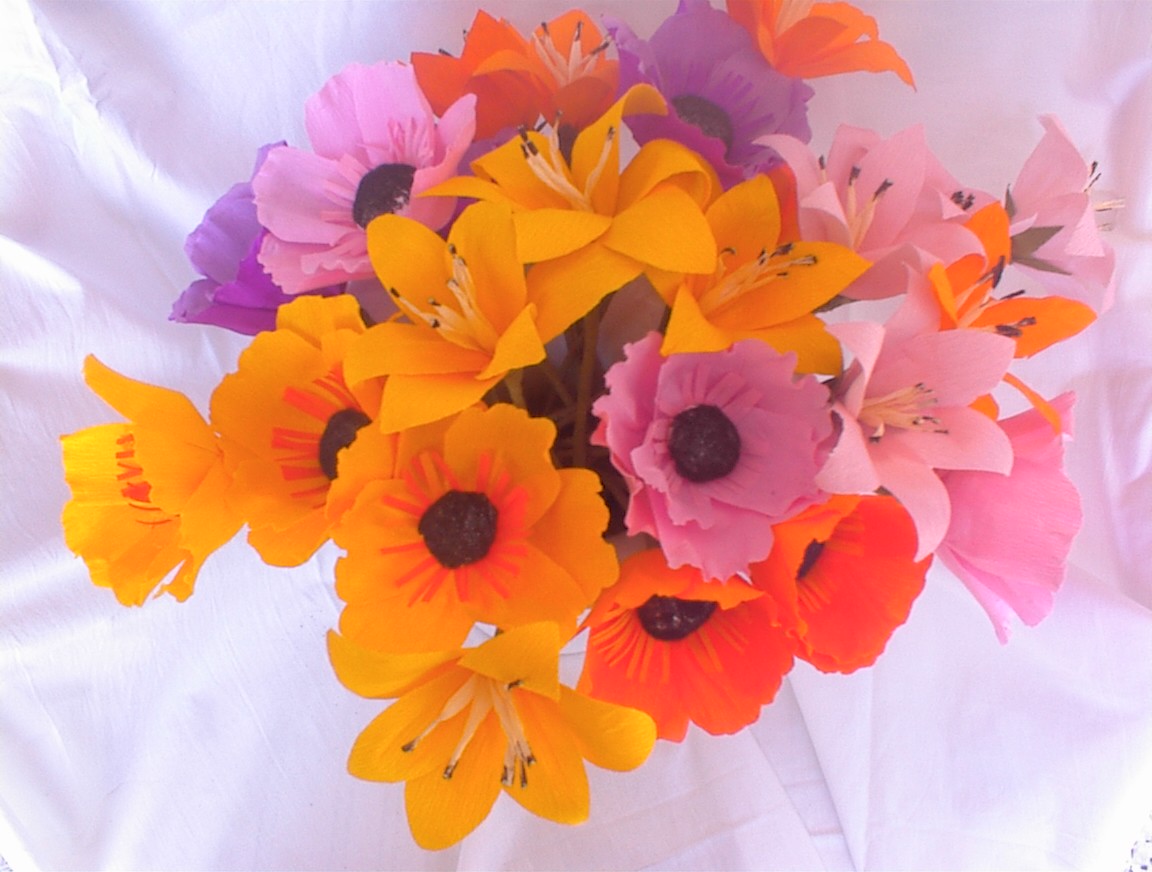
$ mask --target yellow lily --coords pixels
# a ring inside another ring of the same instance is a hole
[[[576,824],[588,818],[590,799],[584,760],[618,772],[634,769],[648,757],[657,735],[651,717],[637,710],[593,699],[559,684],[558,667],[562,639],[555,623],[535,623],[511,629],[474,648],[424,653],[382,653],[359,648],[333,632],[328,635],[330,660],[340,681],[353,692],[369,698],[398,699],[358,736],[348,760],[349,773],[369,781],[406,782],[405,797],[409,825],[416,843],[431,851],[448,847],[465,837],[485,819],[502,789],[533,814],[561,823]]]
[[[548,298],[547,311],[541,301],[541,331],[554,336],[592,309],[605,296],[646,271],[660,274],[711,273],[715,264],[715,244],[702,210],[721,188],[712,168],[689,148],[664,139],[645,144],[620,172],[619,143],[623,115],[638,113],[666,114],[666,103],[652,86],[637,85],[627,91],[607,112],[577,136],[568,159],[554,134],[527,131],[472,163],[475,176],[451,179],[426,194],[460,196],[506,204],[513,211],[519,262],[533,265],[539,298]]]
[[[796,352],[798,372],[838,373],[841,365],[840,345],[813,311],[833,298],[868,268],[869,262],[848,248],[829,242],[781,242],[780,204],[770,179],[759,175],[726,191],[707,209],[707,219],[722,254],[714,275],[686,277],[674,291],[664,291],[665,301],[673,308],[662,347],[662,354],[724,350],[741,339],[758,338],[782,352]]]

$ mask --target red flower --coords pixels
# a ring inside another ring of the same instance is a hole
[[[596,698],[640,709],[654,717],[660,739],[683,740],[690,720],[711,734],[730,734],[757,720],[761,706],[771,701],[792,664],[794,644],[785,632],[771,623],[768,599],[737,577],[725,583],[705,583],[699,571],[689,566],[670,570],[660,549],[655,547],[624,560],[619,582],[603,593],[586,622],[591,628],[579,690]]]

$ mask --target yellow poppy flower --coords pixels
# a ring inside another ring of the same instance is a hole
[[[539,324],[542,335],[556,335],[593,308],[605,296],[644,272],[661,274],[710,273],[715,266],[715,246],[702,210],[721,189],[713,169],[692,150],[670,140],[657,140],[644,145],[621,172],[619,166],[619,141],[623,114],[666,114],[666,104],[657,91],[646,84],[631,87],[607,112],[577,136],[568,159],[554,133],[527,131],[472,163],[475,176],[452,178],[426,194],[460,196],[504,203],[513,210],[519,262],[534,265],[539,297],[551,298],[545,314],[543,302]]]
[[[833,243],[801,241],[782,243],[780,206],[773,183],[766,177],[758,176],[729,189],[710,206],[706,215],[722,254],[714,275],[686,277],[674,293],[664,295],[672,310],[661,352],[665,354],[724,350],[739,339],[758,338],[783,353],[791,351],[798,355],[798,372],[838,373],[841,365],[840,343],[826,331],[823,320],[811,313],[832,298],[866,270],[870,263],[850,249]]]
[[[249,541],[267,563],[289,567],[305,562],[328,537],[333,520],[326,510],[331,482],[336,478],[341,451],[355,440],[358,430],[374,418],[379,409],[380,385],[374,379],[349,387],[343,377],[343,364],[350,344],[365,331],[356,299],[349,295],[330,297],[304,296],[278,309],[276,330],[259,334],[240,356],[237,371],[224,378],[211,398],[212,422],[218,430],[236,483],[231,496],[250,526]]]
[[[232,538],[243,523],[224,498],[230,483],[215,435],[189,400],[180,393],[123,377],[90,356],[85,360],[84,375],[90,388],[130,421],[126,423],[99,425],[62,437],[65,477],[73,493],[62,514],[66,544],[84,560],[95,585],[111,588],[122,605],[141,605],[156,588],[183,601],[191,594],[200,567],[208,555]]]
[[[412,323],[389,322],[374,326],[349,351],[347,375],[352,382],[387,375],[381,408],[380,427],[389,433],[447,417],[477,402],[509,372],[540,362],[545,356],[544,343],[556,334],[540,331],[538,305],[532,298],[533,276],[526,281],[523,267],[518,260],[511,213],[506,207],[480,202],[466,209],[453,224],[447,242],[420,223],[393,215],[383,215],[368,226],[368,249],[379,279]]]
[[[368,698],[398,698],[368,725],[355,742],[348,761],[349,773],[369,781],[406,782],[405,799],[410,830],[420,846],[434,851],[451,846],[473,831],[487,816],[502,789],[533,814],[561,823],[576,824],[588,818],[589,788],[583,760],[617,772],[634,769],[646,759],[656,741],[655,725],[649,716],[634,709],[595,700],[558,683],[558,661],[562,638],[555,623],[535,623],[508,630],[475,648],[425,653],[378,653],[360,648],[334,633],[329,633],[329,655],[337,676],[351,691]]]
[[[469,408],[448,424],[439,440],[400,464],[394,479],[365,483],[353,508],[346,512],[333,538],[348,554],[336,564],[337,592],[347,605],[341,617],[341,631],[359,644],[383,650],[434,650],[461,644],[475,621],[506,627],[547,619],[574,628],[578,616],[618,574],[615,550],[602,539],[609,518],[596,474],[584,469],[555,469],[549,453],[556,434],[554,425],[504,403],[490,409]]]

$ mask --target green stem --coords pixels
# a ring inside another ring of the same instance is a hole
[[[523,388],[523,378],[524,374],[522,369],[518,369],[507,372],[504,382],[511,400],[514,405],[521,409],[526,409],[526,405]]]
[[[552,386],[555,392],[566,407],[571,407],[575,401],[571,393],[568,389],[555,365],[546,357],[540,365],[540,367]]]
[[[586,467],[588,417],[591,409],[593,382],[597,357],[597,340],[600,318],[600,309],[598,305],[588,313],[583,320],[583,344],[577,388],[575,419],[573,423],[573,465],[577,467]]]

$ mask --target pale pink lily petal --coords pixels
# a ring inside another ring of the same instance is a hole
[[[1063,472],[1063,441],[1047,420],[1034,409],[1000,422],[1016,453],[1009,476],[964,471],[944,472],[941,477],[953,508],[951,522],[937,553],[948,567],[960,578],[988,613],[1001,643],[1008,641],[1013,615],[1032,627],[1051,611],[1054,594],[1064,579],[1071,543],[1083,521],[1078,491]],[[1069,392],[1052,401],[1067,428],[1075,395]]]
[[[912,517],[918,536],[917,550],[914,560],[919,561],[933,552],[941,542],[949,526],[951,510],[948,492],[937,474],[915,454],[894,440],[884,439],[871,446],[870,455],[884,487],[896,497]]]
[[[987,471],[1005,475],[1012,469],[1013,453],[1011,442],[997,423],[981,413],[966,407],[955,406],[936,409],[933,414],[939,421],[939,427],[951,438],[941,438],[942,434],[928,430],[903,430],[892,433],[890,437],[916,454],[929,466],[938,469]]]
[[[879,396],[922,382],[931,389],[934,401],[940,406],[967,405],[997,387],[1012,361],[1015,348],[1013,340],[988,332],[971,329],[959,329],[924,334],[892,342],[886,342],[872,374],[868,396]]]

